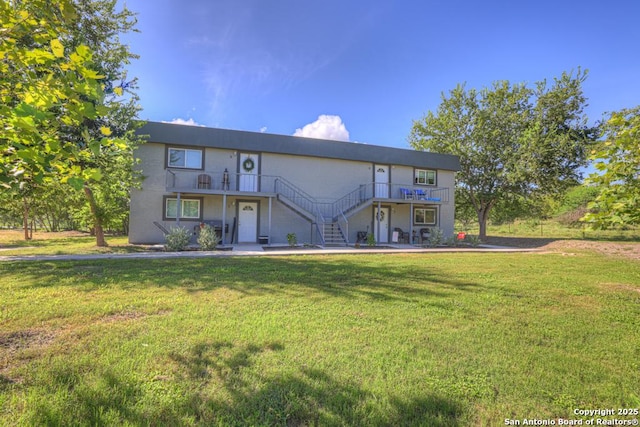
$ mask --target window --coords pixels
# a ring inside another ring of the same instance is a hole
[[[194,149],[186,149],[168,148],[168,159],[167,163],[168,167],[195,169],[202,169],[203,161],[203,151]]]
[[[415,169],[415,184],[426,185],[436,185],[436,170],[425,170]]]
[[[435,225],[437,221],[437,208],[414,208],[414,225]]]
[[[199,220],[202,218],[201,211],[201,199],[194,199],[182,198],[180,201],[180,219],[194,219]],[[171,198],[165,197],[165,212],[164,219],[176,219],[178,212],[178,200],[175,198]]]

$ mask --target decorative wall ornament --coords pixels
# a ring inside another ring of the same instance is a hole
[[[244,171],[249,172],[251,172],[255,167],[255,163],[253,159],[249,157],[250,158],[245,159],[242,164]]]

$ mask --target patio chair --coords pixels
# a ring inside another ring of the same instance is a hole
[[[420,232],[420,238],[421,244],[424,244],[426,242],[428,242],[431,234],[431,229],[429,228],[421,228],[419,234]]]
[[[401,228],[396,227],[393,231],[398,233],[398,239],[397,243],[409,243],[409,234],[408,232],[404,232]]]
[[[198,175],[198,183],[197,188],[200,189],[210,189],[211,187],[211,176],[210,176],[206,174],[202,174]]]
[[[400,188],[400,192],[402,197],[406,200],[409,200],[414,198],[413,192],[410,190],[406,188]]]
[[[416,201],[417,200],[425,200],[427,196],[426,192],[422,189],[415,189],[414,192]]]

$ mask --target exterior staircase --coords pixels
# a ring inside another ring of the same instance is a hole
[[[323,226],[324,246],[346,246],[348,242],[347,238],[344,235],[343,231],[338,222],[324,222]]]
[[[314,198],[283,178],[279,177],[275,182],[275,191],[277,198],[281,203],[307,220],[315,227],[322,245],[327,246],[348,245],[348,218],[371,206],[375,197],[375,183],[364,184],[336,200],[332,202],[319,202]],[[411,197],[404,200],[419,200],[449,203],[449,188],[432,188],[426,193],[421,189],[422,197],[418,198],[418,190],[411,190]],[[393,191],[404,190],[399,187],[390,189]]]
[[[315,225],[323,246],[347,246],[349,237],[340,224],[341,220],[346,221],[347,217],[352,215],[370,205],[372,198],[372,192],[366,192],[366,186],[362,186],[332,203],[320,203],[308,194],[283,178],[278,178],[275,183],[275,192],[279,201],[287,207]]]

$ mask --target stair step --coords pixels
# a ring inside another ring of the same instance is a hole
[[[319,204],[314,198],[284,179],[277,179],[275,191],[277,194],[277,199],[284,205],[299,215],[317,226],[321,227],[320,231],[322,232],[325,245],[340,246],[346,246],[348,238],[344,236],[342,230],[336,221],[342,219],[346,219],[345,215],[350,216],[363,209],[371,204],[372,198],[361,192],[359,200],[354,196],[355,192],[350,193],[341,199],[342,213],[336,216],[331,216],[318,218],[317,214],[322,211]],[[357,191],[362,191],[362,187]],[[348,202],[349,206],[345,206]],[[330,215],[334,215],[333,211]],[[322,221],[322,225],[318,223]]]
[[[325,222],[323,225],[324,238],[324,242],[325,246],[346,246],[346,241],[338,224],[333,222]]]

